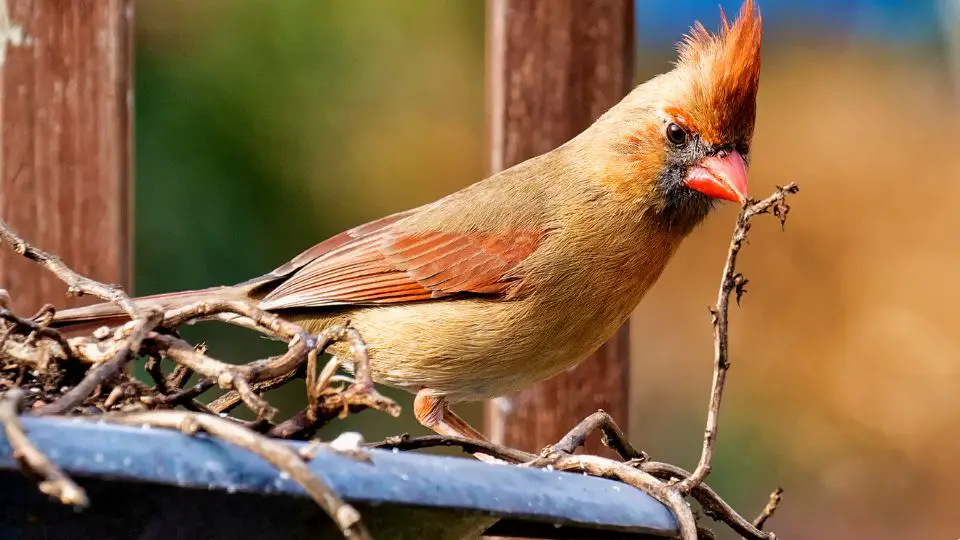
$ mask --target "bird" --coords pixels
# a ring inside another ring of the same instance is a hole
[[[440,434],[484,440],[483,435],[454,413],[450,405],[505,396],[562,372],[584,360],[614,334],[655,283],[680,244],[721,202],[748,202],[747,174],[756,116],[762,29],[761,15],[753,0],[745,0],[732,24],[723,13],[721,27],[712,33],[697,21],[678,44],[674,67],[640,84],[578,135],[551,151],[519,163],[431,203],[362,224],[316,244],[269,273],[238,284],[136,298],[136,305],[172,309],[200,301],[241,299],[296,323],[312,334],[345,323],[357,330],[367,344],[373,381],[414,393],[413,414],[422,425]],[[56,328],[120,320],[124,313],[116,304],[106,303],[58,311],[51,322]],[[335,343],[331,351],[349,363],[349,347]]]

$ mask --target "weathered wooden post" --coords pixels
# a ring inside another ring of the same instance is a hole
[[[132,177],[131,122],[132,114],[131,39],[133,0],[0,0],[0,215],[27,240],[62,258],[75,270],[94,279],[131,286],[131,211]],[[65,287],[53,275],[4,248],[0,252],[0,287],[10,290],[16,310],[26,313],[53,299],[61,299],[59,306],[75,304],[79,301],[62,297]]]
[[[569,140],[625,95],[632,83],[634,40],[634,0],[488,0],[487,30],[488,50],[488,103],[490,168],[497,171],[552,149]],[[488,403],[486,419],[487,432],[495,441],[527,450],[537,450],[556,441],[585,416],[601,408],[611,413],[621,426],[628,426],[628,330],[626,325],[590,359],[569,372],[503,401]],[[594,438],[586,449],[593,453],[601,452],[602,445]]]

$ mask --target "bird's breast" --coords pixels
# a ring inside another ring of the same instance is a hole
[[[425,387],[447,395],[451,401],[477,400],[508,394],[550,377],[583,360],[621,326],[660,273],[663,265],[626,257],[613,272],[609,264],[569,270],[564,279],[546,280],[536,284],[527,295],[515,300],[458,299],[359,309],[348,314],[351,324],[361,332],[369,346],[372,370],[378,382],[415,391]]]

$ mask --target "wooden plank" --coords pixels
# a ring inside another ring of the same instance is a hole
[[[0,0],[0,215],[28,241],[59,256],[75,270],[94,279],[131,286],[131,205],[132,185],[131,124],[132,114],[131,39],[133,0]],[[0,252],[0,287],[10,290],[16,310],[26,313],[54,300],[57,306],[77,305],[85,300],[64,298],[65,288],[57,279],[4,248]]]
[[[487,33],[489,150],[491,171],[497,171],[557,147],[579,133],[628,92],[632,85],[634,38],[633,0],[488,0]],[[605,346],[578,367],[507,399],[491,401],[487,406],[486,425],[488,435],[495,441],[533,452],[556,441],[585,416],[602,408],[612,414],[622,426],[628,426],[628,324],[624,326]],[[598,438],[592,439],[586,449],[591,453],[604,453]]]

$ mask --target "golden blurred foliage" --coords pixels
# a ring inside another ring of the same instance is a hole
[[[765,490],[786,483],[787,495],[774,524],[779,532],[806,538],[911,538],[956,536],[960,495],[954,483],[960,472],[960,390],[960,285],[955,277],[960,264],[956,238],[960,217],[955,207],[960,188],[960,162],[953,155],[960,146],[960,116],[946,72],[934,62],[918,61],[918,54],[866,47],[823,48],[779,50],[765,58],[751,172],[751,190],[756,198],[793,180],[801,185],[783,234],[774,218],[756,221],[739,267],[750,281],[741,309],[733,309],[731,335],[733,365],[719,441],[728,462],[716,464],[717,470],[742,462],[736,455],[762,448],[763,460],[780,464],[773,470],[750,464],[751,503],[761,507]],[[713,303],[735,210],[728,207],[715,216],[687,242],[634,317],[634,440],[645,447],[655,444],[676,455],[681,444],[696,449],[701,411],[707,397],[712,343],[706,305]],[[725,488],[743,492],[742,477],[724,474]],[[736,430],[750,432],[737,441]]]

